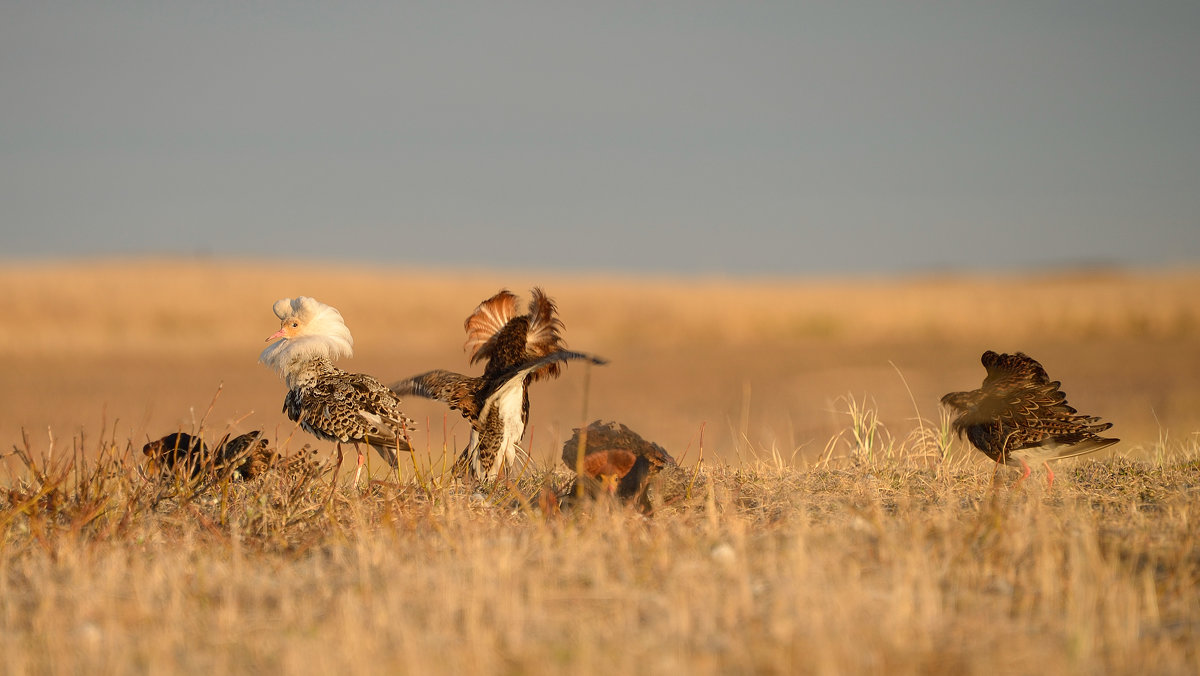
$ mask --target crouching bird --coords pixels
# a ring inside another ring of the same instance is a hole
[[[573,471],[577,471],[576,483],[568,489],[568,496],[580,492],[593,497],[612,496],[625,504],[635,504],[640,511],[648,513],[653,509],[647,493],[650,481],[664,469],[677,468],[677,463],[662,446],[646,440],[623,424],[596,420],[583,429],[575,429],[572,436],[563,446],[562,457],[564,464]]]
[[[273,343],[261,353],[259,361],[277,372],[288,387],[282,410],[306,431],[323,440],[335,442],[340,462],[342,443],[354,444],[357,454],[356,484],[366,459],[358,445],[367,444],[374,448],[393,470],[398,466],[397,451],[412,451],[407,432],[413,428],[413,423],[399,411],[400,398],[379,381],[368,375],[347,372],[333,365],[335,358],[352,356],[353,339],[338,310],[309,297],[283,298],[274,304],[273,311],[281,321],[281,328],[266,340]]]
[[[464,323],[467,339],[463,349],[470,352],[470,363],[487,360],[482,376],[469,376],[445,370],[430,371],[391,384],[392,392],[402,396],[414,395],[442,401],[469,421],[472,428],[468,442],[454,464],[454,475],[484,482],[496,481],[506,466],[514,465],[529,416],[528,386],[539,379],[557,377],[564,362],[580,359],[597,365],[608,363],[604,359],[585,353],[566,350],[558,331],[563,327],[554,303],[538,288],[533,288],[528,314],[519,314],[517,297],[505,289],[478,305]]]
[[[159,475],[179,471],[190,477],[196,477],[208,468],[218,472],[232,471],[241,479],[252,479],[262,474],[278,456],[269,447],[269,442],[260,431],[256,430],[231,438],[227,433],[216,443],[215,450],[210,450],[201,437],[181,432],[172,433],[144,445],[143,454],[147,456],[149,467]]]
[[[1048,472],[1048,488],[1055,478],[1048,461],[1091,453],[1117,443],[1119,439],[1098,436],[1112,427],[1112,423],[1101,423],[1098,417],[1083,415],[1069,405],[1058,381],[1050,381],[1042,365],[1023,353],[1001,354],[988,350],[982,356],[981,361],[987,373],[980,389],[964,392],[951,392],[942,397],[941,403],[957,413],[952,423],[953,429],[998,464],[1023,467],[1022,481],[1031,474],[1029,462],[1043,462]]]

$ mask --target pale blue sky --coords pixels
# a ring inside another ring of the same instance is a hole
[[[379,263],[748,274],[820,274],[1018,267],[1106,262],[1147,266],[1200,261],[1200,2],[641,2],[547,3],[357,2],[8,2],[0,5],[0,258],[163,253],[322,258]]]

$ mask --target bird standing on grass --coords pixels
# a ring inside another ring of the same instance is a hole
[[[989,350],[982,355],[981,361],[987,372],[981,388],[967,392],[951,392],[942,397],[941,402],[958,413],[951,426],[961,436],[965,435],[976,448],[998,463],[1023,467],[1022,481],[1031,474],[1029,462],[1042,462],[1048,471],[1048,488],[1055,478],[1048,461],[1072,457],[1097,451],[1116,443],[1120,439],[1099,437],[1100,433],[1112,428],[1112,423],[1100,423],[1099,418],[1080,414],[1067,403],[1059,381],[1050,381],[1041,364],[1023,353],[1001,354]]]
[[[392,391],[400,395],[414,395],[439,400],[460,411],[472,426],[470,440],[455,462],[453,471],[456,476],[469,476],[479,481],[495,481],[505,467],[514,465],[529,415],[528,385],[540,379],[559,376],[562,362],[579,359],[602,365],[606,360],[587,354],[565,350],[559,331],[563,325],[556,315],[556,305],[538,288],[534,288],[528,314],[518,314],[517,297],[505,289],[481,303],[463,323],[468,337],[463,349],[470,352],[470,363],[486,360],[484,373],[477,377],[437,369],[391,384]]]
[[[366,459],[358,445],[362,442],[373,447],[394,470],[398,465],[396,452],[411,450],[408,434],[414,424],[399,411],[400,399],[379,381],[369,375],[348,373],[333,365],[333,359],[352,356],[353,339],[338,310],[309,297],[280,299],[272,308],[281,321],[281,328],[266,340],[274,342],[261,353],[259,361],[277,371],[288,387],[283,409],[290,419],[318,438],[336,443],[340,462],[342,443],[353,443],[357,453],[356,485]]]

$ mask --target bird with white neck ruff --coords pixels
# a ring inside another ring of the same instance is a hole
[[[353,444],[358,455],[355,479],[357,483],[365,458],[359,447],[360,442],[372,446],[394,470],[398,465],[396,451],[411,451],[408,433],[414,423],[399,411],[400,398],[380,382],[369,375],[347,372],[333,365],[335,358],[352,356],[353,339],[338,310],[310,297],[282,298],[274,304],[273,311],[281,321],[281,328],[266,340],[274,342],[261,353],[259,361],[277,372],[289,388],[282,407],[290,419],[318,438],[335,442],[340,459],[342,443]]]

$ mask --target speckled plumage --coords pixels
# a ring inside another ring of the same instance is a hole
[[[1112,427],[1112,423],[1100,423],[1099,418],[1080,414],[1068,404],[1058,381],[1051,381],[1040,363],[1022,353],[1000,354],[989,350],[982,355],[981,361],[987,372],[981,388],[973,391],[948,393],[941,399],[942,403],[958,413],[951,425],[960,436],[964,436],[978,449],[997,463],[1021,466],[1025,470],[1023,478],[1029,474],[1029,462],[1044,462],[1091,453],[1116,443],[1120,439],[1100,437],[1100,433]]]
[[[649,512],[652,506],[646,493],[650,483],[664,468],[677,468],[677,463],[662,446],[646,440],[620,422],[602,422],[598,419],[587,426],[585,442],[582,428],[575,429],[572,436],[563,446],[562,457],[564,464],[574,472],[577,468],[580,443],[584,444],[583,474],[578,476],[585,493],[597,494],[609,488],[608,484],[615,481],[615,495],[621,502],[636,504],[642,511]],[[628,465],[628,456],[632,456],[635,460]],[[568,495],[575,492],[574,486],[568,490]]]
[[[267,340],[279,339],[261,353],[260,361],[276,369],[289,387],[283,409],[290,419],[300,424],[303,429],[321,439],[338,443],[369,444],[394,468],[398,466],[396,451],[411,451],[407,433],[415,426],[399,410],[400,398],[370,375],[345,372],[332,363],[338,356],[351,356],[353,340],[338,310],[311,298],[301,297],[296,299],[282,299],[275,304],[274,311],[281,320],[281,329]]]
[[[402,395],[413,394],[446,402],[472,423],[472,433],[467,445],[457,458],[453,470],[456,476],[470,476],[481,481],[494,481],[505,467],[515,462],[529,414],[528,385],[536,380],[559,376],[564,361],[585,359],[597,364],[606,363],[602,359],[583,353],[567,351],[559,333],[564,324],[558,319],[556,305],[541,289],[534,287],[528,313],[519,315],[518,298],[506,289],[479,304],[463,323],[467,338],[463,348],[469,353],[470,364],[485,360],[484,374],[476,378],[444,370],[430,371],[394,384],[391,389]]]
[[[180,432],[170,434],[144,445],[143,454],[147,456],[151,473],[162,474],[181,471],[193,477],[210,468],[216,472],[234,471],[239,478],[253,479],[262,473],[276,457],[267,440],[259,431],[255,430],[232,438],[227,434],[222,437],[211,451],[200,437]]]
[[[336,367],[325,358],[317,357],[304,362],[295,376],[295,385],[286,395],[283,408],[289,419],[299,423],[304,430],[323,440],[341,443],[365,443],[375,448],[391,467],[397,467],[396,450],[411,451],[406,432],[414,427],[413,422],[399,411],[400,398],[375,378],[364,374],[349,373]]]

